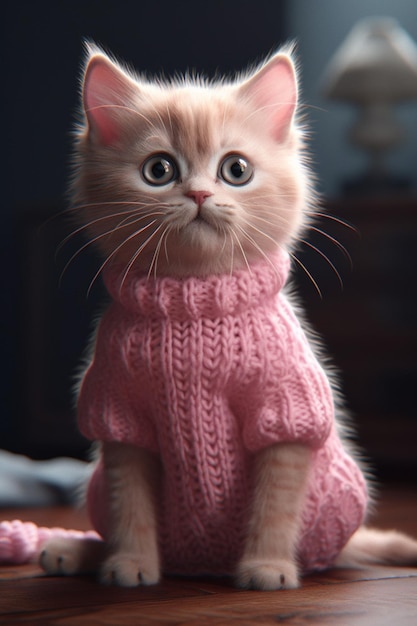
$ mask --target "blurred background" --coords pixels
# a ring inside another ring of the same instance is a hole
[[[239,71],[289,40],[296,40],[301,72],[301,86],[310,135],[310,151],[323,211],[336,218],[320,217],[309,235],[309,244],[300,245],[297,255],[319,286],[322,299],[301,265],[295,268],[295,278],[311,322],[319,330],[341,376],[343,391],[358,430],[358,440],[381,478],[417,482],[417,360],[416,296],[417,274],[417,101],[387,77],[382,84],[391,86],[382,105],[388,101],[399,128],[383,145],[377,145],[379,134],[350,141],[360,111],[371,102],[351,86],[372,84],[372,77],[354,79],[341,96],[337,86],[344,66],[335,55],[360,19],[375,15],[395,18],[413,40],[417,41],[417,3],[413,0],[256,0],[194,2],[185,0],[151,2],[98,0],[4,2],[2,25],[4,163],[2,215],[2,278],[4,285],[2,313],[2,404],[0,416],[0,448],[42,460],[63,455],[86,459],[89,444],[76,433],[72,389],[93,321],[105,296],[98,283],[88,298],[86,293],[97,263],[91,254],[79,255],[59,281],[63,268],[80,243],[71,243],[55,254],[69,227],[59,215],[66,207],[65,195],[73,124],[76,117],[83,38],[91,38],[142,71],[167,74],[192,68],[210,75]],[[384,163],[376,177],[369,177],[369,160],[382,154]],[[365,40],[359,38],[353,49],[365,58]],[[329,259],[328,263],[312,246],[320,248]],[[365,123],[365,135],[373,122]]]

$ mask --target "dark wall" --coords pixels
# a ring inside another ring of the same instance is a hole
[[[207,2],[161,0],[157,2],[89,0],[52,1],[7,1],[3,19],[2,53],[4,77],[3,106],[3,137],[7,167],[3,177],[2,236],[2,279],[6,296],[2,310],[2,408],[0,414],[0,447],[41,456],[78,452],[80,443],[73,434],[71,411],[71,385],[91,324],[90,320],[101,296],[99,289],[87,300],[85,279],[91,269],[88,258],[67,273],[60,288],[57,282],[65,260],[54,258],[55,250],[65,233],[61,221],[48,219],[63,208],[70,147],[71,129],[78,104],[78,77],[83,54],[83,38],[93,39],[140,70],[170,73],[193,68],[208,74],[240,70],[263,57],[285,40],[285,2],[265,0],[251,1],[211,0]]]
[[[218,70],[227,72],[241,69],[274,49],[285,37],[283,2],[257,1],[255,10],[254,3],[247,0],[236,2],[217,0],[205,2],[159,0],[158,2],[74,0],[70,2],[9,2],[6,19],[3,57],[6,62],[10,129],[13,133],[11,142],[12,168],[9,182],[15,204],[61,197],[68,151],[68,138],[74,111],[78,103],[77,90],[83,38],[91,38],[141,70],[168,73],[193,68],[212,74]]]

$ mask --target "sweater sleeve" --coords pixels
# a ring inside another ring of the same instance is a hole
[[[252,405],[252,413],[248,414],[244,424],[243,436],[246,447],[253,452],[277,443],[298,442],[317,448],[321,447],[330,434],[334,418],[334,401],[330,384],[325,372],[319,363],[299,322],[287,301],[283,300],[280,304],[280,311],[275,330],[274,344],[269,350],[270,354],[266,360],[266,369],[259,394],[257,403]]]
[[[138,359],[140,331],[116,305],[111,305],[101,320],[97,332],[93,357],[83,377],[78,398],[77,413],[79,429],[90,440],[113,441],[132,444],[157,452],[157,442],[153,425],[147,414],[146,390],[147,386],[142,368]]]

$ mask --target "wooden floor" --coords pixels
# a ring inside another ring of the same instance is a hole
[[[121,625],[135,626],[160,625],[177,626],[206,625],[227,626],[233,624],[247,625],[308,624],[339,626],[417,626],[417,569],[405,568],[377,567],[360,571],[335,570],[304,578],[302,589],[290,591],[262,592],[235,590],[228,580],[188,579],[171,578],[152,588],[125,589],[102,587],[91,577],[67,578],[47,578],[36,565],[20,566],[0,566],[0,625],[20,624],[30,626],[42,625],[75,626]],[[378,526],[387,528],[396,527],[417,536],[417,488],[396,487],[384,491],[374,519]],[[43,524],[85,529],[89,526],[81,513],[65,509],[33,510],[0,511],[1,519],[18,518]]]

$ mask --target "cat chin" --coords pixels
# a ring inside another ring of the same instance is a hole
[[[202,218],[198,218],[189,223],[179,234],[178,239],[179,247],[188,249],[194,254],[211,254],[219,252],[225,241],[226,234]]]

